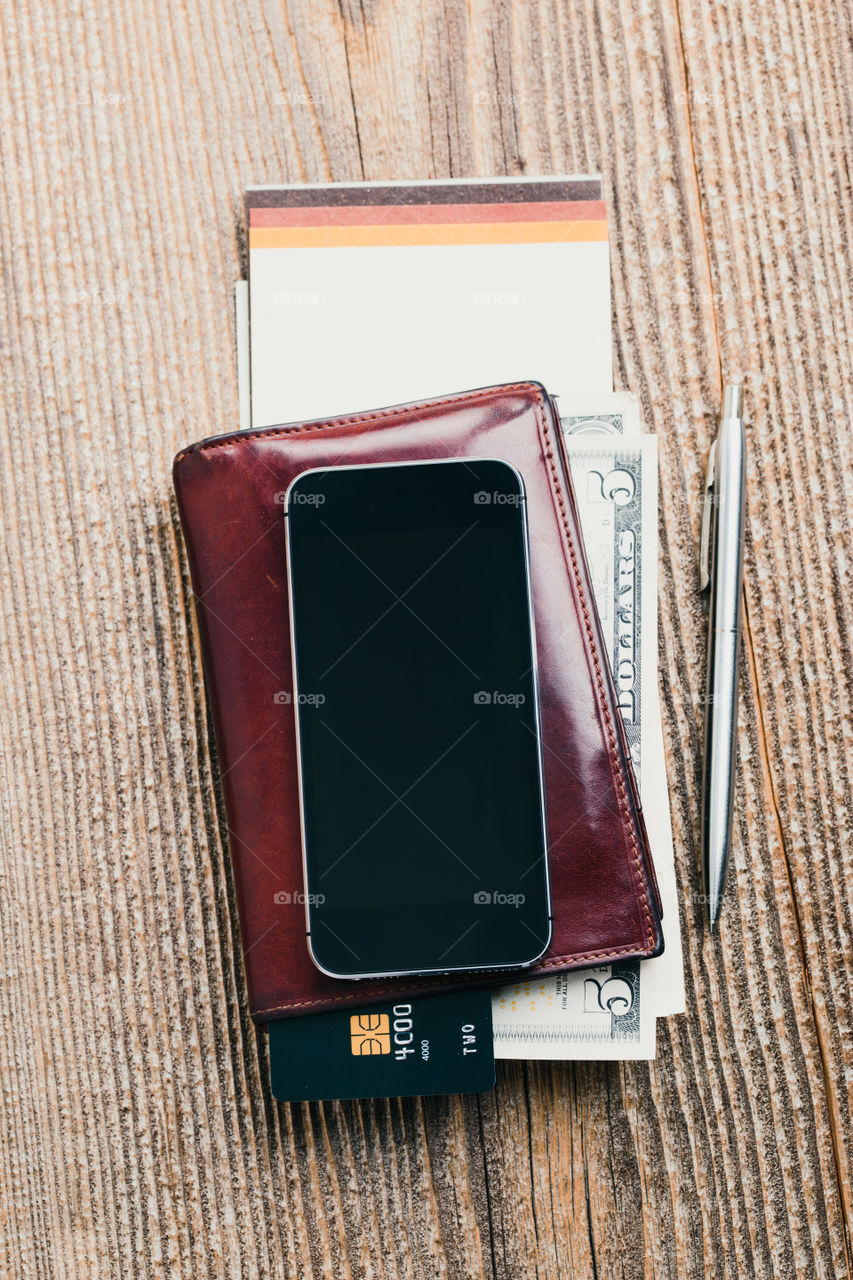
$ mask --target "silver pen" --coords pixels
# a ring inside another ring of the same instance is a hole
[[[745,513],[745,436],[743,420],[743,386],[727,384],[724,388],[718,435],[709,452],[702,525],[702,548],[700,558],[700,588],[709,591],[709,607],[701,830],[701,839],[708,924],[712,933],[719,918],[731,842],[736,754],[738,676],[742,607]]]

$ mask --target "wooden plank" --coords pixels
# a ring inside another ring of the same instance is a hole
[[[286,5],[165,7],[126,0],[119,10],[6,8],[0,83],[3,249],[0,627],[0,1271],[4,1276],[179,1275],[538,1277],[848,1275],[851,1162],[851,602],[845,589],[851,491],[850,244],[850,13],[842,7],[759,0],[710,9],[692,1],[425,0],[419,5],[290,0]],[[286,1107],[272,1102],[266,1084],[266,1044],[247,1019],[234,896],[189,588],[168,473],[178,446],[237,422],[229,289],[243,268],[241,189],[253,182],[600,170],[612,212],[616,382],[635,391],[661,444],[662,689],[687,953],[689,1014],[661,1030],[656,1064],[501,1064],[495,1094],[461,1099]],[[704,939],[696,843],[704,638],[694,568],[702,458],[713,432],[721,375],[748,374],[752,458],[737,850],[721,940]]]
[[[748,629],[750,678],[758,708],[755,745],[765,777],[765,814],[777,837],[774,876],[756,880],[751,872],[750,839],[746,833],[737,866],[743,923],[756,916],[804,966],[806,1012],[811,1022],[807,1086],[828,1096],[818,1138],[822,1164],[836,1175],[840,1200],[829,1202],[838,1272],[849,1265],[853,1130],[851,1126],[851,884],[850,742],[850,601],[841,585],[853,472],[850,433],[838,429],[851,395],[849,235],[853,208],[844,150],[849,144],[850,15],[829,5],[801,11],[766,4],[722,14],[714,28],[692,3],[682,17],[686,57],[703,92],[688,93],[697,144],[697,164],[720,327],[723,367],[746,369],[751,388],[753,481],[749,490]],[[814,1247],[815,1222],[799,1224],[797,1243],[805,1258]],[[792,1183],[820,1178],[803,1166],[789,1172],[789,1198],[802,1194]],[[791,1125],[803,1145],[800,1098],[793,1092]],[[747,45],[751,52],[735,73],[721,74]]]

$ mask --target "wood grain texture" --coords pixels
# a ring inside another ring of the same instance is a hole
[[[756,0],[708,6],[697,0],[339,0],[38,5],[4,2],[0,91],[2,266],[0,482],[4,527],[0,561],[0,1271],[2,1277],[485,1277],[497,1279],[849,1276],[853,1161],[853,862],[850,529],[853,476],[850,259],[853,20],[849,6]],[[237,423],[230,287],[243,270],[242,191],[247,183],[602,170],[612,219],[616,384],[636,391],[661,444],[661,683],[685,933],[690,1014],[663,1027],[655,1064],[503,1064],[492,1096],[282,1107],[267,1092],[265,1042],[247,1019],[239,936],[189,584],[168,474],[177,447]],[[720,939],[704,938],[696,848],[704,635],[696,588],[697,501],[722,375],[748,378],[751,466],[736,853]]]

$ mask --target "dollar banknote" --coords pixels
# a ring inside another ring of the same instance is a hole
[[[493,1018],[496,1058],[564,1059],[654,1058],[656,1019],[641,992],[641,962],[627,961],[505,985],[493,994]]]
[[[641,423],[637,399],[628,393],[613,393],[604,399],[599,398],[593,403],[585,405],[573,399],[571,413],[561,418],[562,428],[567,442],[582,441],[590,437],[613,436],[633,437],[641,434]]]
[[[632,760],[637,776],[664,907],[665,953],[651,961],[631,961],[510,984],[496,990],[493,999],[495,1054],[504,1058],[599,1059],[653,1058],[657,1019],[684,1008],[683,967],[657,675],[657,438],[642,432],[636,400],[616,394],[561,418],[590,571]]]

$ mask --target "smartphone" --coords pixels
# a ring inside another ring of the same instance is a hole
[[[450,460],[313,469],[298,476],[287,491],[285,507],[293,668],[308,943],[315,966],[332,977],[352,978],[522,967],[540,959],[550,940],[551,923],[541,743],[524,484],[517,470],[501,459]]]

